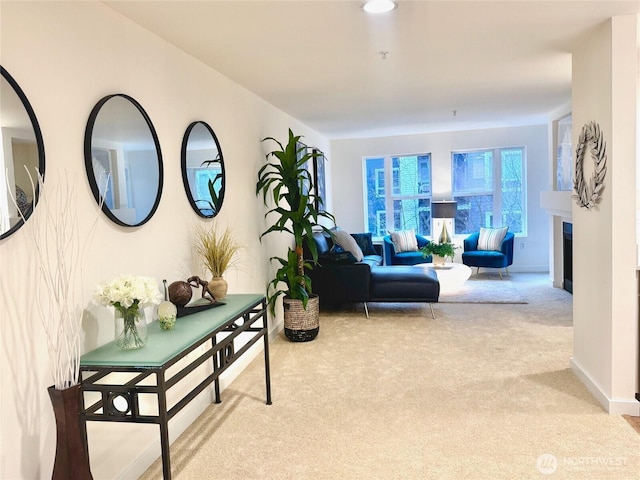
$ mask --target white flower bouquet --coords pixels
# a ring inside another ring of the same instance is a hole
[[[117,308],[127,309],[133,306],[144,308],[159,303],[162,298],[155,279],[151,277],[128,275],[121,275],[110,281],[99,284],[94,294],[95,301],[103,305],[112,305]]]
[[[116,342],[120,348],[125,349],[139,348],[145,345],[146,337],[146,323],[142,314],[145,307],[160,303],[162,296],[158,288],[156,280],[151,277],[128,275],[120,275],[112,280],[99,284],[94,293],[94,301],[105,306],[114,306],[116,313],[116,321],[119,317],[123,319],[123,331],[119,331],[116,323]]]

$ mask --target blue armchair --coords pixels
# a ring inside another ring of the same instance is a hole
[[[514,234],[508,231],[502,241],[500,251],[486,250],[478,250],[479,232],[470,235],[464,240],[462,258],[462,263],[468,266],[477,268],[477,274],[480,267],[487,268],[497,268],[501,279],[502,275],[501,268],[505,269],[508,276],[508,266],[512,265],[513,261],[514,241]]]
[[[383,243],[384,259],[385,265],[413,265],[423,263],[428,263],[432,262],[432,258],[430,254],[425,258],[420,250],[416,251],[404,252],[396,253],[396,249],[389,235],[383,237]],[[419,249],[429,243],[428,239],[420,235],[416,235],[417,244]]]

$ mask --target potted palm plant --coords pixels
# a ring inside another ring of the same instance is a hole
[[[220,210],[224,196],[224,191],[225,187],[224,182],[224,178],[222,173],[217,173],[213,179],[209,179],[207,183],[211,200],[200,200],[201,202],[205,202],[212,212],[212,216],[216,216]],[[206,160],[202,162],[201,166],[215,166],[219,168],[222,163],[219,153],[216,158],[212,160]]]
[[[312,268],[312,264],[317,262],[318,255],[316,245],[312,238],[314,227],[328,231],[326,227],[318,224],[318,219],[325,218],[334,221],[333,215],[323,210],[319,212],[322,202],[314,192],[313,177],[305,165],[318,153],[309,153],[304,145],[300,143],[301,136],[296,136],[289,128],[288,135],[288,142],[285,146],[273,137],[268,137],[262,140],[275,142],[278,148],[266,154],[267,162],[259,171],[256,187],[256,196],[262,194],[263,202],[269,209],[264,218],[275,218],[275,222],[263,233],[261,237],[273,232],[285,232],[293,235],[293,246],[289,246],[286,257],[273,256],[270,260],[278,263],[279,267],[274,277],[267,286],[267,299],[273,315],[276,301],[283,294],[284,320],[285,335],[292,341],[306,341],[313,340],[319,332],[319,298],[312,294],[311,280],[305,273],[305,269]],[[312,256],[312,262],[305,261],[303,252],[305,245]]]

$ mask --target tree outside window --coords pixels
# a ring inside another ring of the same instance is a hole
[[[416,233],[426,236],[430,236],[431,220],[431,167],[430,154],[377,157],[364,158],[366,203],[365,208],[365,222],[367,230],[375,236],[384,236],[391,230],[415,229]],[[391,218],[394,224],[388,224]]]
[[[457,203],[457,215],[455,225],[455,234],[468,234],[476,232],[482,227],[508,226],[509,230],[517,234],[524,234],[526,222],[524,203],[525,194],[523,177],[525,157],[525,149],[521,147],[511,147],[452,153],[452,168],[453,196]]]

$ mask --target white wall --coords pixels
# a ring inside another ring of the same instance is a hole
[[[359,232],[365,229],[363,199],[362,158],[367,156],[405,154],[430,153],[432,161],[433,199],[451,199],[451,152],[456,150],[475,149],[508,146],[525,146],[527,153],[527,167],[526,171],[528,227],[527,235],[516,239],[513,271],[548,271],[548,228],[547,214],[539,207],[539,192],[548,188],[549,166],[547,146],[548,138],[547,125],[440,133],[374,138],[338,140],[331,141],[331,152],[334,213],[339,226],[353,232]]]
[[[638,347],[638,323],[636,277],[635,191],[636,165],[637,48],[637,16],[624,16],[611,19],[589,37],[573,55],[573,144],[577,145],[581,127],[592,120],[599,124],[607,144],[607,172],[601,201],[596,209],[590,211],[573,204],[573,231],[574,353],[572,367],[608,412],[639,415],[639,403],[633,398],[637,391]],[[585,175],[589,176],[594,169],[588,151],[584,158]]]
[[[304,136],[304,142],[329,153],[329,141],[206,66],[124,18],[100,2],[1,2],[0,7],[0,61],[28,96],[39,121],[44,139],[47,169],[46,186],[52,186],[64,176],[77,178],[78,219],[83,231],[99,215],[97,231],[84,265],[84,350],[113,339],[113,319],[110,310],[90,303],[90,295],[96,284],[121,273],[144,274],[171,281],[203,273],[191,252],[191,233],[195,224],[211,222],[198,217],[187,202],[180,171],[180,150],[184,131],[193,120],[204,120],[215,130],[225,157],[227,194],[218,221],[229,225],[247,248],[239,270],[227,275],[230,293],[263,292],[270,273],[268,257],[280,253],[287,238],[271,238],[259,243],[259,233],[264,230],[263,207],[254,194],[256,176],[268,147],[259,141],[267,135],[286,140],[287,127]],[[33,300],[34,288],[38,284],[34,257],[28,250],[24,228],[0,243],[0,304],[2,308],[0,368],[2,384],[0,399],[0,479],[50,478],[56,442],[53,414],[46,390],[52,381],[47,359],[46,342]],[[154,217],[141,228],[117,227],[98,211],[84,173],[83,138],[88,116],[96,102],[107,94],[126,93],[141,103],[155,125],[164,158],[164,186],[160,205]],[[141,446],[158,437],[157,426],[145,426],[143,437],[132,435],[121,425],[92,424],[89,437],[94,478],[115,478],[131,467]],[[272,332],[280,328],[281,315],[270,324]],[[30,222],[39,221],[37,210]],[[126,475],[135,478],[135,468]]]

